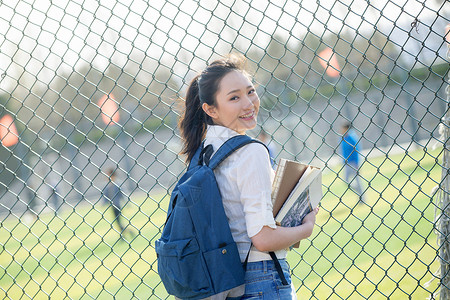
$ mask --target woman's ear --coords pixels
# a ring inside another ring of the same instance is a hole
[[[213,119],[217,118],[217,112],[216,107],[212,105],[208,105],[207,103],[203,103],[202,105],[202,109],[203,109],[205,113]]]

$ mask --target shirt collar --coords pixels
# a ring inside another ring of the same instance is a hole
[[[240,134],[233,130],[223,126],[217,125],[208,125],[207,128],[206,139],[217,138],[224,138],[228,139],[235,136],[239,135]]]

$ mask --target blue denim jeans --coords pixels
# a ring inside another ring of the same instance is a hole
[[[276,300],[274,299],[284,300],[297,299],[296,296],[295,289],[292,284],[290,275],[289,266],[285,259],[280,259],[279,261],[288,284],[289,285],[283,285],[273,262],[270,260],[248,263],[245,278],[245,293],[243,299],[253,299]]]

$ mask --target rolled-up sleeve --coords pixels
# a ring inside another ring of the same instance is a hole
[[[247,232],[250,238],[256,235],[265,226],[277,228],[273,217],[271,197],[271,192],[273,176],[273,170],[270,163],[270,158],[267,150],[262,144],[253,143],[243,147],[239,154],[237,170],[237,183],[240,193],[240,197],[244,210]]]

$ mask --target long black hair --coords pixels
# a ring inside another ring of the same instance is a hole
[[[213,124],[211,117],[206,114],[202,108],[203,102],[211,106],[216,106],[216,95],[222,78],[230,72],[236,70],[247,74],[245,68],[245,59],[242,55],[233,54],[226,57],[214,61],[200,74],[193,78],[187,90],[185,101],[185,107],[184,112],[179,121],[179,126],[183,142],[183,147],[181,153],[187,155],[187,161],[190,161],[204,138],[205,138],[207,126]]]

